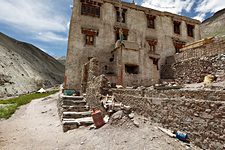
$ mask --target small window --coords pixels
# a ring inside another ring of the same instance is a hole
[[[85,44],[88,45],[94,45],[95,43],[95,38],[98,34],[98,30],[90,29],[86,29],[82,28],[82,32],[85,36]]]
[[[151,15],[147,15],[147,27],[150,28],[155,29],[155,19],[156,17]]]
[[[175,51],[176,53],[180,53],[180,49],[182,49],[185,44],[187,43],[179,40],[173,40],[174,48],[175,46]]]
[[[122,9],[122,19],[120,16],[120,11],[118,7],[116,7],[116,15],[117,19],[116,17],[117,22],[121,22],[120,21],[123,23],[126,23],[126,12],[127,10],[126,9]],[[120,20],[121,18],[122,20],[123,21]]]
[[[119,40],[120,40],[120,36],[119,33],[116,32],[116,41]],[[127,40],[128,39],[128,35],[124,34],[123,35],[123,40]]]
[[[101,5],[96,4],[86,1],[88,2],[83,1],[81,5],[81,15],[85,15],[94,17],[98,17],[99,19],[100,15],[100,7]]]
[[[92,35],[86,35],[86,45],[94,45],[94,36]]]
[[[149,52],[151,53],[155,53],[156,50],[157,40],[151,39],[153,40],[147,40],[148,43],[150,47]]]
[[[172,22],[174,23],[174,33],[179,34],[180,34],[180,28],[181,22],[176,21]]]
[[[193,37],[194,37],[194,25],[187,24],[187,32],[188,36]]]
[[[120,28],[115,27],[114,30],[115,28],[115,41],[120,40],[120,35],[119,31],[120,33]],[[122,29],[123,33],[123,40],[128,40],[128,38],[129,30],[127,29],[122,28],[124,29]]]
[[[138,74],[139,72],[139,66],[138,65],[134,65],[126,64],[125,67],[125,72],[129,74]]]

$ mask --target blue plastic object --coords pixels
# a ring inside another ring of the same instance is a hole
[[[186,142],[188,138],[188,135],[185,133],[178,131],[176,133],[176,138],[182,141]]]
[[[68,89],[64,90],[64,95],[71,96],[75,94],[75,90],[66,90]]]

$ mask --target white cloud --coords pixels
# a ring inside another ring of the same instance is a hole
[[[177,14],[181,14],[182,11],[185,11],[190,12],[192,7],[193,7],[195,0],[143,0],[142,6],[147,7],[158,10],[163,11],[165,11]]]
[[[52,32],[47,32],[43,33],[42,32],[38,33],[38,37],[37,35],[36,38],[42,41],[49,42],[55,41],[59,41],[60,43],[60,41],[64,42],[67,41],[67,38],[64,37],[60,35],[56,34]]]
[[[64,41],[62,37],[61,39],[59,32],[64,33],[68,31],[67,25],[69,18],[65,17],[66,12],[61,12],[63,11],[59,9],[60,5],[60,4],[65,3],[64,0],[59,0],[55,1],[49,0],[0,0],[0,22],[16,30],[19,30],[34,37],[40,36],[39,32],[40,33],[45,33],[46,31],[46,34],[42,34],[42,39],[46,38],[45,39],[45,41],[49,40]]]
[[[196,8],[195,11],[199,14],[194,18],[199,18],[201,20],[205,19],[206,15],[206,13],[214,13],[224,8],[225,8],[225,4],[224,0],[202,0]]]

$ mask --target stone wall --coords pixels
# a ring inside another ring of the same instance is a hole
[[[86,91],[86,100],[92,110],[93,108],[98,109],[99,109],[103,112],[105,112],[104,108],[102,106],[101,102],[102,96],[106,96],[107,94],[111,94],[109,88],[110,90],[110,83],[108,79],[103,75],[100,75],[100,76],[92,78],[88,83],[88,85]]]
[[[206,97],[205,101],[203,96],[209,94],[206,90],[204,94],[201,90],[202,97],[197,97],[197,91],[187,91],[183,93],[183,91],[167,91],[158,91],[150,90],[144,95],[149,97],[140,97],[140,91],[134,90],[120,90],[118,91],[113,91],[117,101],[122,102],[123,104],[131,106],[136,113],[149,117],[155,122],[161,123],[164,127],[169,129],[182,131],[188,133],[192,142],[193,142],[198,146],[204,149],[215,149],[222,150],[225,142],[225,102],[224,95],[225,97],[225,92],[212,92],[211,97],[219,97],[216,102],[214,98]],[[183,95],[187,96],[190,99],[185,99]]]
[[[209,74],[212,74],[217,76],[217,80],[220,81],[224,81],[225,79],[225,53],[223,54],[221,54],[209,57],[205,57],[194,59],[192,59],[177,63],[164,66],[165,69],[164,69],[162,73],[164,79],[175,79],[176,82],[181,83],[198,83],[203,82],[205,76]],[[169,70],[171,71],[166,71]]]
[[[213,42],[206,44],[200,47],[190,49],[186,50],[181,53],[178,53],[174,55],[174,59],[173,57],[175,63],[182,62],[187,60],[200,58],[203,57],[207,57],[219,54],[224,54],[225,52],[225,41],[224,37],[218,37],[214,39]]]

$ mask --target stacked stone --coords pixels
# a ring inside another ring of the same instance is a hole
[[[219,76],[219,80],[221,80],[225,79],[224,75],[225,65],[225,54],[222,54],[218,55],[210,57],[206,57],[198,59],[194,59],[182,62],[177,63],[173,65],[174,77],[178,83],[198,83],[203,82],[205,76],[209,74],[213,74],[214,75]]]
[[[152,90],[147,90],[144,97],[139,96],[139,92],[137,90],[120,90],[116,91],[113,91],[115,97],[117,101],[122,102],[123,104],[131,106],[134,111],[139,114],[144,116],[149,117],[155,122],[160,123],[166,128],[173,130],[178,130],[187,133],[190,137],[191,142],[204,149],[224,149],[225,137],[225,92],[223,91],[218,92],[209,91],[203,94],[202,96],[196,97],[196,91],[181,91],[177,90],[177,94],[175,90],[160,91]],[[210,94],[209,92],[212,94],[204,99],[202,99],[204,95]],[[197,93],[201,96],[202,91]],[[133,91],[134,94],[131,94]],[[184,92],[184,94],[181,93]]]

